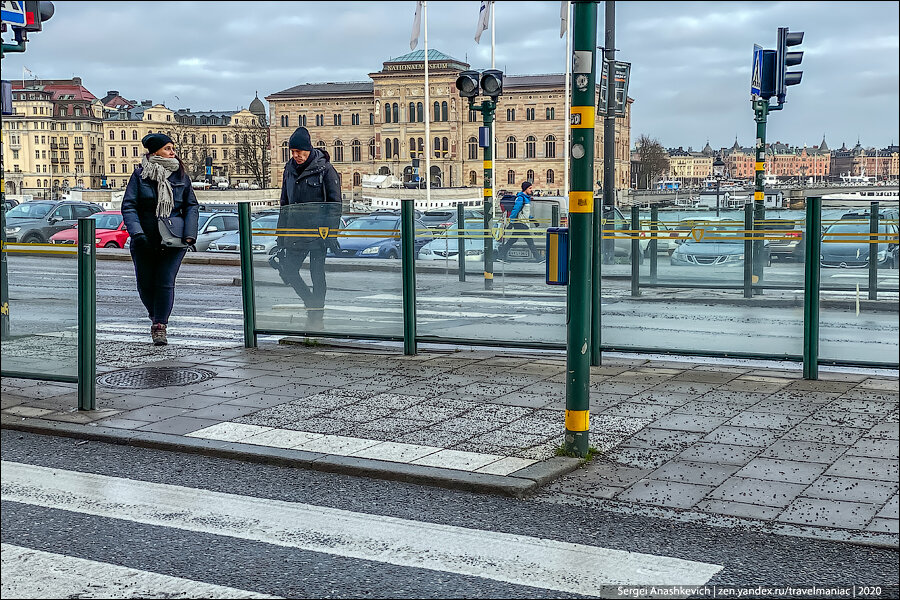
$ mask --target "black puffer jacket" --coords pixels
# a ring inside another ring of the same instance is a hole
[[[121,211],[126,228],[131,236],[144,233],[153,246],[157,246],[161,241],[158,228],[158,219],[156,214],[158,195],[156,181],[141,178],[142,168],[138,167],[132,174],[122,200]],[[171,216],[175,219],[184,219],[183,238],[197,239],[199,208],[189,176],[181,171],[175,171],[167,178],[172,187],[174,208]]]
[[[326,151],[313,149],[303,169],[292,159],[285,164],[280,202],[282,207],[277,225],[278,229],[309,230],[304,232],[292,232],[279,236],[278,245],[292,247],[296,246],[305,247],[315,244],[321,244],[324,240],[322,228],[337,229],[340,223],[341,206],[341,193],[340,178],[330,162],[330,157]]]

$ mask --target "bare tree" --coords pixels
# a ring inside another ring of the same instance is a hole
[[[269,149],[269,135],[268,128],[257,123],[236,125],[231,128],[234,141],[230,172],[234,175],[250,177],[260,188],[269,188],[269,172],[271,159]]]
[[[188,174],[193,181],[205,180],[206,171],[205,167],[206,157],[211,155],[208,139],[204,142],[204,134],[198,134],[195,127],[184,123],[176,123],[171,129],[169,134],[175,144],[177,154],[184,164]]]
[[[654,181],[660,176],[668,172],[669,168],[669,164],[668,155],[665,149],[655,138],[650,138],[647,134],[642,134],[636,142],[636,151],[639,163],[637,180],[639,189],[643,181],[644,189],[649,189]]]

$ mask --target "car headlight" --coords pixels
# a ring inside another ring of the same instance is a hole
[[[252,244],[252,251],[261,252],[265,251],[265,247],[264,244]]]
[[[432,250],[426,247],[424,247],[420,250],[420,254],[423,255],[430,255],[433,253]]]
[[[218,245],[215,243],[211,243],[208,247],[209,250],[218,250]]]
[[[879,250],[877,254],[877,260],[882,261],[886,259],[887,255],[887,251],[885,250]]]
[[[380,250],[380,246],[371,246],[362,250],[361,255],[376,255],[378,254]]]
[[[15,227],[7,227],[6,229],[6,233],[9,234],[14,234],[18,233],[21,229],[21,226],[17,226]]]
[[[100,244],[101,242],[101,238],[95,238],[95,242],[96,244]]]

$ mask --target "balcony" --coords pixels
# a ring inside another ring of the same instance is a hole
[[[54,150],[58,149],[59,147],[58,143],[52,142],[51,141],[50,148]]]
[[[77,150],[83,150],[84,148],[84,144],[82,143],[75,143],[74,145],[74,149]]]

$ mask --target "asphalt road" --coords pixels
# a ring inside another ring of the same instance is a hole
[[[704,351],[802,355],[803,323],[802,290],[787,292],[785,306],[750,306],[732,302],[741,298],[740,291],[644,289],[640,298],[630,298],[627,280],[604,280],[603,343],[618,348],[655,349],[688,352]],[[478,340],[503,345],[503,340],[563,344],[565,340],[565,287],[545,285],[541,278],[504,274],[505,266],[499,265],[492,293],[485,293],[482,277],[471,276],[462,284],[455,273],[417,273],[417,334],[457,340]],[[242,339],[241,288],[233,283],[240,274],[239,267],[184,264],[179,274],[174,314],[170,323],[170,338],[194,344],[239,344]],[[11,321],[13,335],[70,330],[76,325],[75,268],[72,259],[14,256],[9,260]],[[399,265],[395,271],[369,269],[329,272],[325,331],[338,335],[402,335],[402,286]],[[867,297],[852,287],[823,297],[846,299],[843,308],[821,308],[820,358],[881,362],[898,362],[898,312],[853,310],[853,299]],[[99,340],[140,341],[148,337],[149,325],[137,295],[130,261],[97,261],[97,323]],[[306,328],[306,312],[295,292],[281,283],[275,271],[262,263],[256,267],[257,326],[262,330],[300,332]],[[772,266],[771,277],[793,278],[799,266],[788,263]],[[845,282],[847,276],[862,278],[860,270],[822,274]],[[897,288],[896,270],[883,274],[885,285]],[[663,302],[646,300],[652,296],[671,298]]]
[[[519,500],[363,478],[8,431],[2,431],[2,492],[3,597],[313,597],[466,598],[619,597],[655,586],[739,586],[756,591],[741,597],[762,597],[759,587],[855,586],[859,598],[864,587],[881,590],[866,597],[897,597],[897,551],[609,513],[594,507],[572,504],[566,495],[542,493],[531,499]]]

